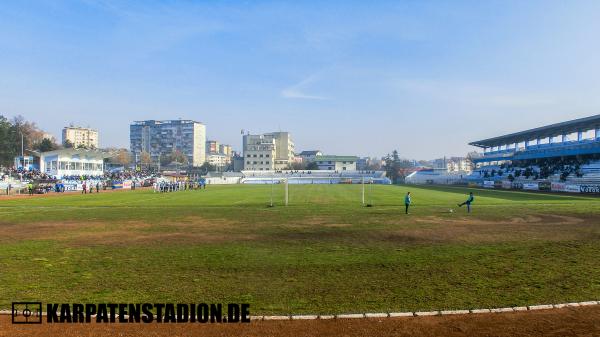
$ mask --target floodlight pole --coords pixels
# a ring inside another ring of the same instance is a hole
[[[22,165],[23,169],[25,169],[24,150],[24,136],[22,130],[21,133],[21,153]]]

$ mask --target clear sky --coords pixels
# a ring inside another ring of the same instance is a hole
[[[132,120],[189,118],[206,123],[208,136],[241,149],[241,128],[254,133],[283,130],[292,132],[297,150],[322,149],[324,153],[381,156],[396,148],[403,157],[420,159],[467,154],[470,141],[537,126],[600,113],[600,1],[305,1],[276,2],[246,1],[23,1],[3,1],[0,5],[0,114],[7,116],[21,115],[56,135],[69,123],[99,129],[101,146],[129,146],[129,125]]]

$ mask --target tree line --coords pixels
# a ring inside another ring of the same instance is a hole
[[[12,166],[15,156],[20,156],[23,148],[26,151],[39,151],[41,152],[55,150],[60,146],[52,140],[44,137],[44,132],[38,128],[34,122],[26,121],[21,115],[10,119],[0,114],[0,166]]]
[[[414,163],[406,159],[400,158],[398,151],[394,150],[391,154],[387,154],[383,159],[383,167],[378,160],[374,160],[368,164],[365,170],[386,170],[386,176],[394,183],[404,183],[404,178],[414,170]],[[318,170],[319,168],[315,160],[310,162],[306,162],[292,163],[288,165],[287,169],[294,170]]]
[[[386,175],[393,183],[403,183],[405,177],[413,170],[411,170],[414,166],[412,162],[406,159],[402,159],[400,158],[397,150],[394,150],[391,155],[389,154],[384,158]]]
[[[22,140],[24,150],[44,152],[54,150],[62,147],[51,139],[45,138],[43,131],[39,129],[35,123],[27,121],[21,116],[17,116],[9,120],[6,116],[0,115],[0,165],[5,166],[11,166],[15,157],[21,154]],[[389,154],[383,158],[385,163],[384,168],[389,178],[395,183],[402,182],[404,178],[409,172],[413,165],[409,160],[399,158],[398,151],[394,150],[391,155]],[[139,158],[132,158],[130,153],[125,149],[106,149],[116,154],[112,159],[112,161],[120,164],[126,166],[135,161],[142,166],[150,168],[154,163],[149,153],[145,152],[141,153]],[[187,156],[179,150],[175,150],[171,154],[165,155],[160,158],[160,165],[166,165],[176,163],[183,166],[189,165]],[[314,170],[319,169],[315,162],[309,163],[298,163],[290,164],[289,169],[303,169]],[[202,167],[208,171],[216,169],[211,165],[206,162]],[[74,146],[67,141],[63,146],[67,148]],[[367,168],[375,170],[382,168],[379,165]]]

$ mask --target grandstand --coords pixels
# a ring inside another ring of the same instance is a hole
[[[405,183],[410,184],[460,184],[465,182],[466,174],[456,173],[449,173],[447,168],[432,168],[430,169],[423,169],[415,171],[408,175],[405,179]]]
[[[377,184],[391,184],[391,180],[387,178],[384,171],[356,171],[308,170],[281,170],[273,171],[250,170],[246,171],[242,171],[243,176],[240,180],[240,183],[247,184],[265,184],[278,183],[286,179],[289,184],[357,184],[363,182]]]
[[[469,143],[483,149],[483,156],[472,159],[475,166],[472,174],[466,177],[466,182],[486,187],[540,190],[550,190],[589,193],[593,191],[600,191],[600,115],[572,120]]]

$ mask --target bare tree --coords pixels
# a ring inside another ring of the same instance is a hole
[[[126,149],[119,149],[116,156],[115,157],[115,162],[121,165],[126,166],[130,164],[131,162],[131,156],[128,150]]]
[[[170,158],[171,161],[174,162],[184,165],[187,165],[188,163],[188,157],[183,153],[179,150],[176,150],[171,153]]]
[[[149,168],[152,163],[152,159],[150,154],[148,152],[144,151],[142,151],[140,155],[140,162],[143,166],[144,165]]]

